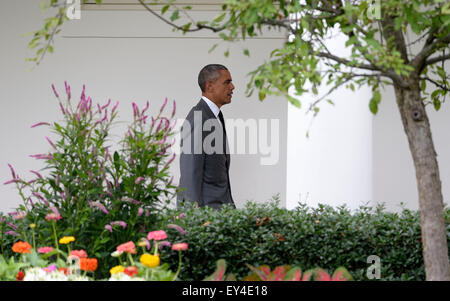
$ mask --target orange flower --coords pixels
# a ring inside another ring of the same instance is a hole
[[[31,253],[30,249],[31,251],[32,246],[26,242],[18,241],[20,242],[16,242],[12,247],[13,252],[18,253],[24,254],[25,253]]]
[[[84,271],[89,271],[93,272],[97,269],[98,263],[97,259],[95,258],[80,258],[79,265],[80,263],[80,269]]]

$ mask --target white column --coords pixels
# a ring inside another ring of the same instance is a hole
[[[335,206],[346,204],[349,208],[354,209],[372,200],[372,114],[368,108],[368,104],[372,93],[368,87],[363,87],[354,91],[349,89],[341,88],[332,93],[328,98],[335,102],[334,106],[325,101],[320,104],[320,113],[313,119],[313,112],[306,113],[310,104],[318,99],[306,94],[298,99],[302,102],[301,110],[289,104],[288,115],[287,185],[287,208],[292,209],[298,206],[299,202],[315,207],[320,203]],[[346,38],[339,36],[328,42],[329,51],[342,55],[349,52],[344,46]],[[319,92],[319,97],[327,92],[329,88],[323,87]],[[309,128],[309,138],[305,137]]]

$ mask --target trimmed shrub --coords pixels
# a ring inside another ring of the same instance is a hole
[[[233,209],[227,206],[221,211],[204,208],[187,207],[182,210],[168,210],[167,215],[167,223],[175,223],[186,230],[186,235],[178,238],[190,245],[185,254],[180,278],[184,280],[196,280],[203,279],[214,272],[217,259],[225,259],[228,265],[227,272],[234,274],[238,280],[250,274],[246,263],[256,266],[268,265],[272,268],[282,265],[300,266],[302,270],[323,267],[331,271],[341,266],[346,267],[355,280],[368,280],[366,273],[371,264],[366,261],[370,255],[377,255],[381,261],[381,280],[425,280],[424,263],[423,263],[419,212],[405,209],[400,213],[385,212],[383,206],[374,207],[362,206],[353,213],[344,206],[335,208],[323,204],[315,209],[302,205],[294,210],[280,209],[277,201],[265,204],[248,203],[244,209]],[[161,256],[168,256],[164,260],[174,267],[179,259],[176,255],[163,251]],[[446,223],[450,224],[450,210],[446,209]],[[185,217],[178,218],[183,212]],[[450,242],[450,232],[448,236]]]

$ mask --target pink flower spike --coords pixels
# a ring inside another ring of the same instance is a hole
[[[175,115],[176,111],[176,102],[177,101],[173,100],[173,108],[171,116],[172,119]]]
[[[16,175],[15,171],[11,164],[7,163],[9,164],[7,164],[11,171],[11,172],[13,179],[16,179],[17,178]]]
[[[143,213],[144,212],[143,208],[140,207],[138,210],[138,215],[136,216],[140,217]]]
[[[45,254],[49,253],[50,252],[55,248],[52,247],[42,247],[38,249],[38,253]]]
[[[5,182],[2,184],[7,185],[13,183],[20,183],[20,179],[13,179],[11,180],[10,180],[6,182]]]
[[[166,226],[170,229],[173,229],[184,235],[186,235],[186,231],[180,226],[175,224],[170,224]]]
[[[160,251],[163,247],[171,247],[171,243],[168,241],[162,241],[160,243],[159,241],[158,247]]]
[[[112,226],[118,225],[125,229],[127,226],[127,224],[123,221],[114,221],[109,224]]]
[[[161,230],[157,230],[159,231],[153,231],[148,233],[147,238],[149,240],[153,240],[151,239],[158,240],[163,240],[167,239],[167,235],[165,231]]]
[[[59,100],[59,94],[58,94],[54,85],[53,83],[51,86],[54,93],[57,99],[58,98]]]
[[[67,81],[65,81],[65,87],[68,100],[69,102],[71,98],[71,90],[70,85],[67,84]]]
[[[59,215],[60,215],[59,211],[58,211],[57,207],[53,206],[50,207],[50,208],[54,214]]]
[[[61,110],[64,116],[65,114],[66,116],[66,112],[62,104],[59,102],[59,105]]]
[[[145,180],[145,178],[141,176],[139,177],[135,180],[135,184],[139,184],[141,182]]]
[[[113,232],[112,227],[112,226],[108,224],[107,226],[106,224],[104,228],[112,233]]]
[[[99,202],[98,201],[96,202],[88,201],[90,205],[91,209],[93,207],[95,207],[99,209],[103,212],[108,215],[109,213],[105,206]]]
[[[178,244],[173,244],[172,246],[172,250],[177,251],[186,251],[188,248],[188,244],[186,243],[176,243]]]
[[[55,145],[50,138],[46,136],[47,137],[45,137],[48,142],[52,147],[56,149],[56,146]]]
[[[119,104],[119,102],[117,101],[112,110],[111,115],[114,113],[117,108]]]
[[[34,124],[30,127],[32,128],[43,125],[51,125],[49,123],[45,122],[41,122]]]
[[[135,102],[132,102],[133,112],[133,114],[135,118],[138,117],[139,117],[139,111],[137,106]]]
[[[106,103],[105,105],[101,107],[102,110],[109,106],[111,102],[111,99],[108,99],[107,105]]]
[[[168,99],[166,96],[165,100],[160,109],[160,113],[162,113],[167,103]]]
[[[32,170],[29,171],[34,174],[40,178],[41,180],[43,178],[41,174],[39,172]]]
[[[142,115],[148,110],[149,106],[149,100],[148,102],[147,100],[146,105],[142,111],[141,113]]]
[[[4,233],[7,235],[15,236],[19,236],[20,235],[13,231],[8,231]]]

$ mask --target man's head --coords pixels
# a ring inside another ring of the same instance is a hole
[[[232,83],[232,79],[230,73],[226,67],[222,65],[216,64],[211,64],[204,67],[200,72],[198,76],[198,83],[202,91],[202,95],[206,97],[212,101],[220,108],[222,105],[230,103],[233,91],[235,87]]]

